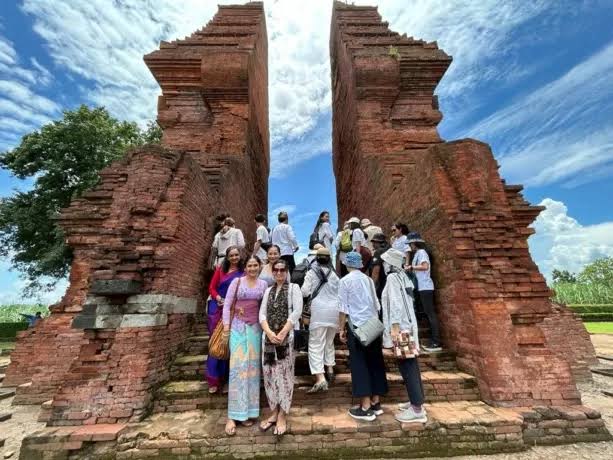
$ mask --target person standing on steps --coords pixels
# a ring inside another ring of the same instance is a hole
[[[265,223],[267,218],[262,214],[258,214],[255,216],[256,228],[257,226],[256,235],[256,240],[254,244],[253,254],[258,256],[258,257],[262,262],[266,260],[267,254],[267,250],[270,246],[270,240],[269,233],[267,229]]]
[[[278,220],[279,224],[273,229],[271,235],[272,243],[280,247],[281,251],[281,258],[288,263],[290,276],[296,266],[295,262],[294,255],[299,249],[298,243],[294,232],[292,228],[288,223],[288,213],[282,210],[278,215]]]
[[[315,235],[317,235],[317,242],[325,247],[329,250],[331,250],[334,242],[334,235],[330,223],[330,216],[328,211],[322,211],[320,214],[313,233]],[[309,249],[315,249],[315,243],[313,247]]]
[[[280,248],[276,245],[272,244],[269,248],[267,252],[267,263],[263,265],[260,273],[259,278],[267,282],[267,284],[269,287],[276,283],[275,282],[274,276],[272,271],[272,267],[276,261],[280,259]],[[290,277],[288,272],[287,277],[287,281],[290,282]]]
[[[383,267],[383,262],[381,258],[382,254],[389,249],[389,245],[384,234],[382,233],[378,233],[372,236],[372,242],[374,249],[371,265],[369,271],[369,275],[373,280],[375,284],[377,296],[380,300],[386,281],[386,276]]]
[[[294,330],[299,328],[299,321],[302,314],[303,300],[299,285],[287,282],[288,266],[286,260],[280,259],[273,264],[272,268],[275,279],[275,284],[267,289],[262,300],[259,315],[260,324],[264,332],[262,339],[262,368],[265,391],[271,412],[269,418],[260,424],[260,430],[266,431],[275,425],[274,434],[280,436],[286,433],[287,427],[287,417],[291,407],[294,385]]]
[[[222,228],[215,236],[212,246],[215,254],[216,254],[215,265],[217,267],[221,266],[224,260],[227,248],[232,247],[230,246],[236,247],[242,252],[245,247],[244,235],[240,229],[235,228],[235,222],[233,218],[228,217],[224,220],[224,224]]]
[[[409,259],[410,247],[407,240],[407,236],[409,233],[409,229],[407,225],[403,223],[399,222],[393,225],[391,229],[392,233],[391,240],[391,247],[400,251],[405,255],[405,261],[407,264],[410,263]]]
[[[207,313],[208,323],[209,337],[211,337],[218,323],[221,319],[226,296],[230,285],[234,279],[243,276],[243,265],[239,248],[235,246],[227,248],[223,262],[221,266],[217,268],[209,285],[210,300],[208,302],[208,309]],[[207,379],[209,393],[213,394],[218,392],[220,387],[227,382],[229,368],[229,364],[228,360],[221,360],[208,356],[207,361],[206,379]]]
[[[422,307],[428,319],[431,333],[431,344],[428,346],[422,346],[423,350],[430,353],[442,351],[440,336],[440,331],[438,319],[434,303],[434,284],[431,275],[431,262],[430,257],[426,249],[426,244],[418,232],[412,232],[407,240],[413,254],[411,264],[405,267],[416,275],[417,283],[417,290]]]
[[[319,248],[316,254],[316,259],[307,272],[301,289],[303,298],[307,298],[310,304],[308,356],[310,370],[316,379],[314,385],[307,393],[313,393],[327,390],[334,377],[335,355],[334,340],[337,330],[339,314],[339,308],[338,287],[339,279],[332,267],[330,252],[328,248]]]
[[[341,277],[344,277],[348,272],[345,261],[348,253],[352,251],[361,252],[361,246],[365,245],[366,239],[364,234],[360,228],[360,220],[356,217],[352,217],[346,222],[347,228],[338,234],[336,240],[336,247],[339,254]]]
[[[350,416],[356,419],[368,421],[374,421],[377,415],[383,414],[380,398],[389,392],[382,349],[382,340],[381,336],[373,340],[369,345],[365,346],[360,341],[354,331],[372,321],[374,317],[378,318],[381,307],[376,295],[373,280],[360,271],[362,264],[362,256],[354,251],[347,254],[346,265],[349,273],[339,281],[339,300],[340,304],[339,323],[339,332],[341,341],[348,344],[353,397],[360,398],[359,407],[349,409]]]
[[[372,240],[374,235],[383,233],[381,227],[373,225],[371,221],[367,218],[363,218],[360,223],[362,231],[363,231],[366,237],[366,245],[372,254],[375,249]]]
[[[415,290],[412,282],[403,268],[405,256],[401,251],[392,248],[382,254],[383,268],[388,277],[382,295],[382,303],[384,331],[383,344],[385,348],[399,347],[405,349],[401,356],[396,356],[399,369],[403,379],[410,402],[399,404],[400,412],[394,416],[399,422],[427,422],[426,412],[423,408],[424,398],[423,388],[418,360],[419,348],[418,327],[414,309],[413,297]]]
[[[232,437],[236,432],[236,422],[240,422],[244,426],[251,426],[259,416],[260,410],[261,345],[262,330],[259,321],[259,309],[261,300],[268,286],[266,282],[258,278],[262,263],[258,256],[252,255],[247,260],[245,266],[245,276],[233,280],[230,285],[224,302],[223,313],[224,334],[229,334],[230,359],[229,366],[228,417],[225,429],[226,434]]]

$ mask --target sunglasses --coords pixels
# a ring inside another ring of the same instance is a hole
[[[271,270],[273,271],[271,272],[276,273],[283,273],[287,271],[285,268],[275,268]]]

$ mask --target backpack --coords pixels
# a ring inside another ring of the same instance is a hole
[[[319,239],[319,225],[318,225],[311,234],[309,240],[309,249],[314,249],[315,244],[322,244],[323,246],[323,242]]]
[[[310,261],[306,258],[296,266],[293,271],[291,275],[291,282],[302,286],[304,282],[306,274],[315,260]]]
[[[352,241],[352,232],[349,230],[344,230],[342,234],[340,242],[340,246],[339,248],[341,252],[351,252],[353,248]]]

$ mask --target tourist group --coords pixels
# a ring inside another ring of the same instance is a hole
[[[440,352],[439,328],[433,300],[434,286],[430,273],[431,261],[424,240],[401,223],[394,224],[389,242],[382,230],[367,219],[350,218],[336,235],[332,231],[328,211],[320,214],[309,242],[310,251],[305,260],[296,265],[293,254],[300,248],[286,212],[278,213],[278,223],[270,232],[264,215],[256,215],[257,232],[254,247],[246,251],[244,236],[231,217],[221,215],[213,244],[212,263],[216,269],[209,286],[208,325],[211,339],[206,375],[210,393],[228,392],[228,419],[225,429],[230,436],[236,433],[236,425],[251,426],[260,415],[260,384],[262,377],[271,415],[260,423],[260,429],[279,435],[285,434],[294,390],[294,365],[296,353],[307,350],[309,366],[315,380],[308,393],[326,392],[335,379],[335,337],[348,348],[353,397],[360,399],[360,405],[349,409],[349,414],[358,420],[371,421],[383,413],[381,399],[388,391],[383,349],[389,349],[396,359],[408,393],[408,402],[399,405],[396,419],[402,422],[426,422],[424,395],[417,357],[419,352]],[[428,319],[432,343],[420,347],[415,308],[416,302],[420,305]],[[213,339],[216,329],[229,350],[229,359],[215,358]],[[336,252],[339,268],[337,272],[332,252]]]

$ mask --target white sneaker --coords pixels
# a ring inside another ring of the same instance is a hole
[[[412,408],[412,406],[410,402],[407,402],[403,403],[399,403],[397,406],[400,411],[405,411]],[[427,414],[426,408],[422,406],[422,412],[425,414]]]
[[[400,422],[407,423],[414,423],[412,422],[421,423],[427,423],[427,417],[425,411],[422,409],[418,414],[412,407],[408,409],[400,412],[395,415],[396,420]]]

